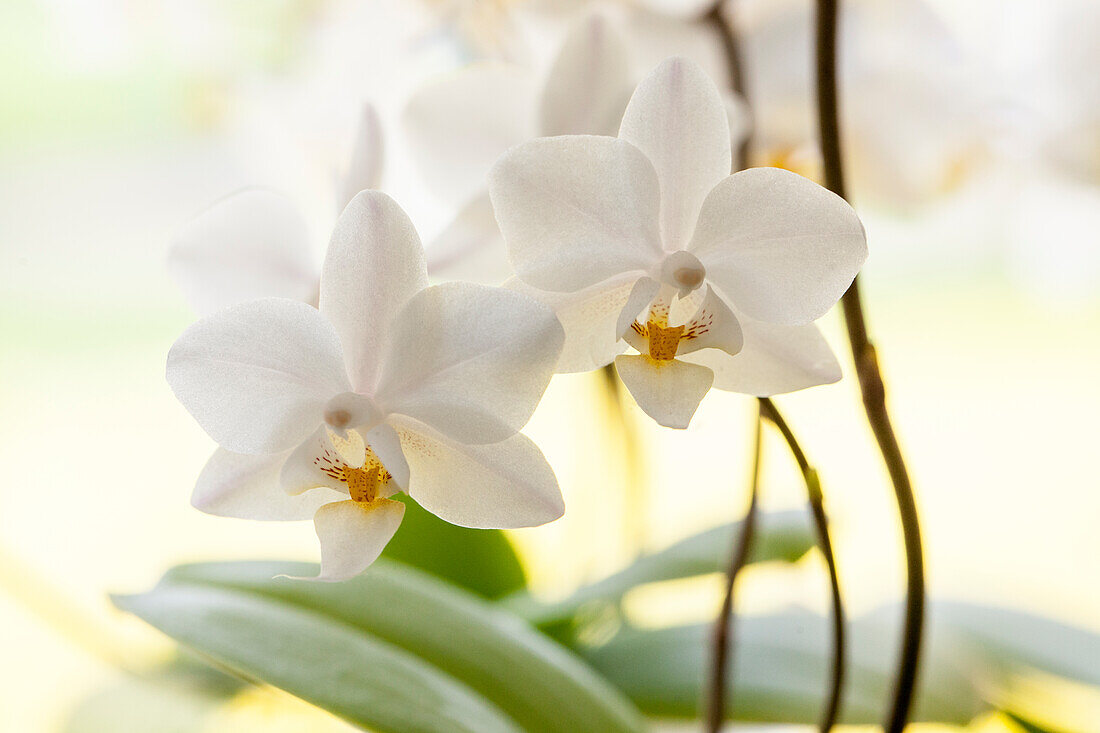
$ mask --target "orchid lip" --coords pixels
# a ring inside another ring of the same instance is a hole
[[[348,460],[351,456],[341,455],[352,447],[350,446],[343,451],[334,443],[332,448],[325,447],[313,461],[320,471],[345,485],[352,500],[360,504],[369,504],[388,493],[386,489],[393,478],[369,444],[362,442],[361,436],[356,434],[353,443],[358,445],[355,452],[363,454],[360,460]]]

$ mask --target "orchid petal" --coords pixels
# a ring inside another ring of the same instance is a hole
[[[322,425],[308,438],[289,454],[283,463],[278,478],[278,484],[284,494],[294,496],[322,487],[341,494],[341,500],[349,497],[347,484],[339,479],[339,469],[345,464],[354,467],[361,466],[365,452],[363,440],[353,431],[348,432],[343,451],[337,447],[328,429]]]
[[[435,280],[457,280],[494,285],[504,282],[512,273],[504,241],[499,229],[488,193],[484,192],[475,198],[459,211],[456,217],[426,248],[428,274]]]
[[[504,441],[486,445],[468,445],[455,441],[417,421],[403,419],[396,426],[410,469],[409,494],[425,508],[448,522],[462,526],[477,528],[515,528],[541,525],[559,518],[564,513],[564,503],[553,471],[536,445],[522,434],[517,434]]]
[[[698,311],[686,325],[685,331],[677,349],[677,356],[705,349],[719,349],[731,355],[735,355],[742,349],[744,341],[742,330],[737,318],[729,307],[713,289],[709,287]]]
[[[490,172],[489,185],[493,205],[517,275],[529,285],[547,291],[574,292],[629,271],[650,269],[662,256],[657,224],[660,193],[656,173],[647,158],[633,146],[615,138],[592,136],[566,136],[536,139],[513,148],[503,155]]]
[[[352,146],[349,165],[340,182],[339,191],[339,200],[341,211],[360,191],[378,188],[384,161],[384,147],[379,116],[374,106],[368,103],[363,105]]]
[[[313,580],[326,581],[339,581],[346,580],[361,573],[377,559],[400,525],[406,507],[400,502],[384,498],[362,503],[349,500],[331,503],[321,507],[314,516],[315,529],[321,545],[321,573]]]
[[[706,349],[689,354],[682,359],[711,368],[715,375],[714,388],[762,397],[790,392],[839,381],[842,375],[840,367],[833,352],[815,324],[792,326],[763,323],[740,316],[744,337],[744,347],[735,357],[715,349]]]
[[[510,147],[533,137],[535,133],[534,107],[537,90],[535,79],[525,70],[507,64],[480,64],[451,73],[425,85],[410,99],[403,116],[414,160],[423,172],[425,183],[439,196],[455,203],[467,201],[483,189],[486,175],[496,159]]]
[[[406,415],[422,421],[456,439],[474,443],[498,442],[516,432],[527,422],[545,390],[561,352],[564,334],[551,309],[531,298],[513,291],[468,283],[444,283],[419,292],[396,317],[393,329],[403,337],[391,340],[376,395],[386,412]]]
[[[593,13],[575,23],[568,33],[544,85],[539,103],[539,134],[546,136],[581,134],[606,135],[613,136],[617,133],[632,86],[628,50],[622,37],[603,16]]]
[[[166,376],[175,395],[209,435],[224,448],[241,453],[276,453],[300,444],[320,424],[327,399],[350,388],[344,369],[338,336],[330,323],[314,307],[296,301],[272,298],[236,305],[200,320],[185,331],[169,351]]]
[[[301,215],[287,199],[273,192],[260,189],[250,189],[232,195],[216,203],[184,227],[174,241],[168,256],[169,272],[178,283],[192,307],[201,314],[206,315],[235,304],[265,297],[282,297],[303,301],[315,300],[318,274],[312,255],[307,227]]]
[[[413,295],[428,285],[424,254],[416,231],[405,212],[386,194],[376,191],[364,191],[354,197],[337,221],[325,261],[321,281],[320,310],[335,327],[341,341],[347,372],[356,391],[370,394],[378,377],[379,358],[388,340],[395,315]]]
[[[296,496],[290,496],[280,489],[280,471],[289,453],[285,452],[269,455],[245,455],[217,449],[208,461],[199,476],[191,501],[194,507],[206,513],[218,516],[267,521],[304,520],[311,518],[321,505],[347,497],[322,488]]]
[[[619,314],[616,324],[616,337],[621,338],[630,330],[633,323],[643,311],[647,310],[660,291],[662,285],[652,278],[644,277],[636,282],[627,301]]]
[[[677,359],[659,362],[643,355],[621,355],[614,360],[620,378],[642,410],[662,426],[673,428],[686,428],[699,405],[713,384],[714,374],[710,369],[693,363],[684,362]]]
[[[516,278],[505,283],[505,287],[533,297],[553,309],[564,330],[565,338],[561,356],[555,369],[557,373],[587,372],[609,364],[626,348],[619,339],[616,324],[640,273],[630,273],[573,293],[558,293],[534,289]]]
[[[391,476],[389,488],[389,493],[383,495],[388,496],[398,491],[408,489],[410,469],[402,450],[400,440],[394,428],[388,424],[382,424],[369,431],[364,437],[366,443]]]
[[[674,57],[665,61],[640,83],[625,111],[619,136],[639,148],[654,165],[660,184],[660,225],[664,247],[669,252],[683,249],[691,237],[702,203],[713,187],[731,172],[731,145],[727,110],[715,85],[698,65],[682,57]]]
[[[795,173],[775,168],[753,168],[729,176],[716,187],[704,202],[695,234],[688,249],[705,265],[708,279],[724,293],[738,310],[757,320],[790,325],[807,324],[824,314],[848,288],[868,254],[863,226],[851,207],[840,197]]]

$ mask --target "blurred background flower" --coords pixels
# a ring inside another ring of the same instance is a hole
[[[0,730],[59,731],[107,684],[132,685],[124,671],[166,657],[173,647],[161,635],[110,608],[106,593],[144,588],[171,564],[198,559],[315,556],[311,525],[253,525],[194,512],[187,498],[212,445],[174,401],[162,375],[168,346],[194,316],[164,267],[171,237],[211,202],[246,185],[274,187],[302,206],[312,242],[325,242],[362,103],[376,104],[386,146],[384,187],[410,214],[427,241],[456,214],[427,193],[397,123],[407,98],[422,82],[479,58],[534,64],[550,57],[572,19],[597,3],[434,0],[153,1],[8,0],[0,6],[0,640]],[[1090,0],[973,2],[853,0],[845,15],[842,101],[855,204],[867,225],[871,255],[865,270],[869,313],[922,509],[932,596],[1006,605],[1100,631],[1094,415],[1100,410],[1100,95],[1095,71],[1100,15]],[[653,549],[741,514],[752,404],[737,395],[711,394],[686,432],[664,431],[630,411],[640,442],[632,447],[586,416],[608,399],[595,374],[557,377],[528,431],[545,451],[563,486],[568,514],[552,526],[514,533],[537,590],[556,595],[622,566],[642,547]],[[780,400],[823,476],[846,597],[854,614],[898,598],[902,571],[893,501],[862,422],[852,381]],[[733,0],[728,10],[743,33],[758,158],[814,173],[807,44],[808,5]],[[711,27],[660,7],[622,1],[600,4],[636,42],[639,72],[686,45],[725,84],[720,47]],[[792,603],[825,609],[827,580],[810,559],[782,571],[746,574],[741,603],[748,613]],[[707,576],[669,593],[647,588],[626,599],[639,624],[708,620],[721,583]],[[244,720],[322,719],[335,730],[343,725],[281,694],[253,691],[200,723],[208,730],[246,730]],[[800,479],[771,443],[765,507],[801,507]],[[1040,678],[1019,682],[1028,694],[1088,711],[1089,693]],[[199,674],[190,697],[156,707],[165,720],[182,720],[213,682]],[[838,323],[822,324],[838,353],[845,353]],[[625,491],[640,476],[647,490]],[[975,730],[1001,729],[986,719]]]

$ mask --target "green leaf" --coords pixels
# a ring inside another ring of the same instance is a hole
[[[399,530],[383,551],[383,556],[418,568],[488,598],[497,598],[525,587],[526,578],[518,557],[504,533],[498,530],[470,529],[448,523],[426,510],[405,494],[399,494],[394,497],[406,504],[406,510]]]
[[[313,614],[228,589],[176,585],[157,589],[150,594],[119,599],[118,606],[142,617],[173,637],[247,677],[259,679],[286,690],[353,723],[385,731],[415,731],[425,733],[492,731],[514,733],[520,729],[501,712],[454,679],[399,649]]]
[[[477,597],[410,568],[380,560],[366,574],[345,583],[332,584],[273,579],[277,574],[308,575],[316,568],[298,563],[215,563],[184,566],[171,570],[150,593],[118,599],[118,605],[239,673],[275,685],[351,721],[379,731],[642,731],[641,716],[625,698],[568,651],[531,629],[522,620]]]
[[[738,617],[734,625],[735,641],[727,716],[742,720],[813,724],[819,719],[831,665],[828,625],[824,617],[803,609],[792,609],[771,615]],[[692,625],[649,630],[626,628],[605,645],[581,651],[591,664],[619,687],[647,714],[676,717],[696,717],[703,694],[704,671],[709,667],[711,632],[710,625]],[[847,627],[850,641],[847,678],[842,708],[844,721],[851,723],[880,724],[892,679],[895,639],[888,628],[858,620]],[[948,664],[939,664],[926,658],[916,719],[964,724],[985,708],[973,686]]]
[[[563,600],[544,604],[522,591],[503,600],[511,610],[541,626],[550,626],[572,619],[582,607],[595,602],[616,603],[632,588],[649,583],[695,576],[724,571],[729,561],[730,549],[742,530],[743,522],[739,521],[710,529],[682,540],[665,549],[642,557],[623,570],[600,581],[582,588]],[[793,563],[814,546],[815,540],[808,514],[801,510],[760,513],[750,562],[780,561]]]
[[[914,720],[964,725],[980,713],[1004,708],[1000,683],[1015,671],[1037,670],[1094,686],[1100,685],[1100,635],[1043,618],[995,607],[943,602],[930,605]],[[736,618],[732,690],[727,715],[746,720],[811,724],[818,720],[831,663],[830,631],[825,617],[797,608],[769,615]],[[703,673],[711,656],[709,624],[646,630],[626,627],[602,646],[576,649],[599,671],[628,694],[645,713],[679,717],[696,717],[703,689]],[[848,621],[848,674],[842,710],[846,723],[880,724],[893,679],[901,608],[895,603]]]
[[[980,656],[988,670],[1006,671],[1010,669],[1030,668],[1094,686],[1100,685],[1100,635],[1053,620],[1010,609],[957,602],[941,603],[934,606],[936,624],[950,634],[952,645],[966,645],[959,653],[966,651]]]

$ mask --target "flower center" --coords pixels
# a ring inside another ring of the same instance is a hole
[[[344,466],[342,480],[347,484],[351,498],[355,501],[361,503],[368,503],[374,501],[378,496],[379,490],[384,483],[389,480],[390,475],[377,466],[370,469],[352,468]]]
[[[653,321],[648,321],[646,328],[648,339],[648,350],[650,358],[660,361],[667,361],[675,358],[679,344],[686,328],[684,325],[674,326],[662,326]]]
[[[323,472],[332,478],[346,484],[351,499],[358,503],[372,503],[392,479],[392,475],[388,472],[369,445],[365,444],[357,433],[350,431],[347,440],[342,441],[338,435],[332,435],[333,449],[326,447],[321,454],[314,459],[314,464]],[[352,467],[341,453],[358,452],[358,446],[362,446],[364,458],[362,465],[358,467]]]
[[[708,307],[703,299],[698,296],[692,296],[685,301],[676,300],[672,287],[665,285],[651,304],[643,322],[634,320],[623,337],[629,344],[655,362],[664,363],[674,360],[684,343],[702,338],[711,332],[715,322],[715,313],[713,307]],[[685,323],[683,317],[684,307],[696,307],[694,316]],[[675,299],[680,313],[674,312],[673,303]]]

